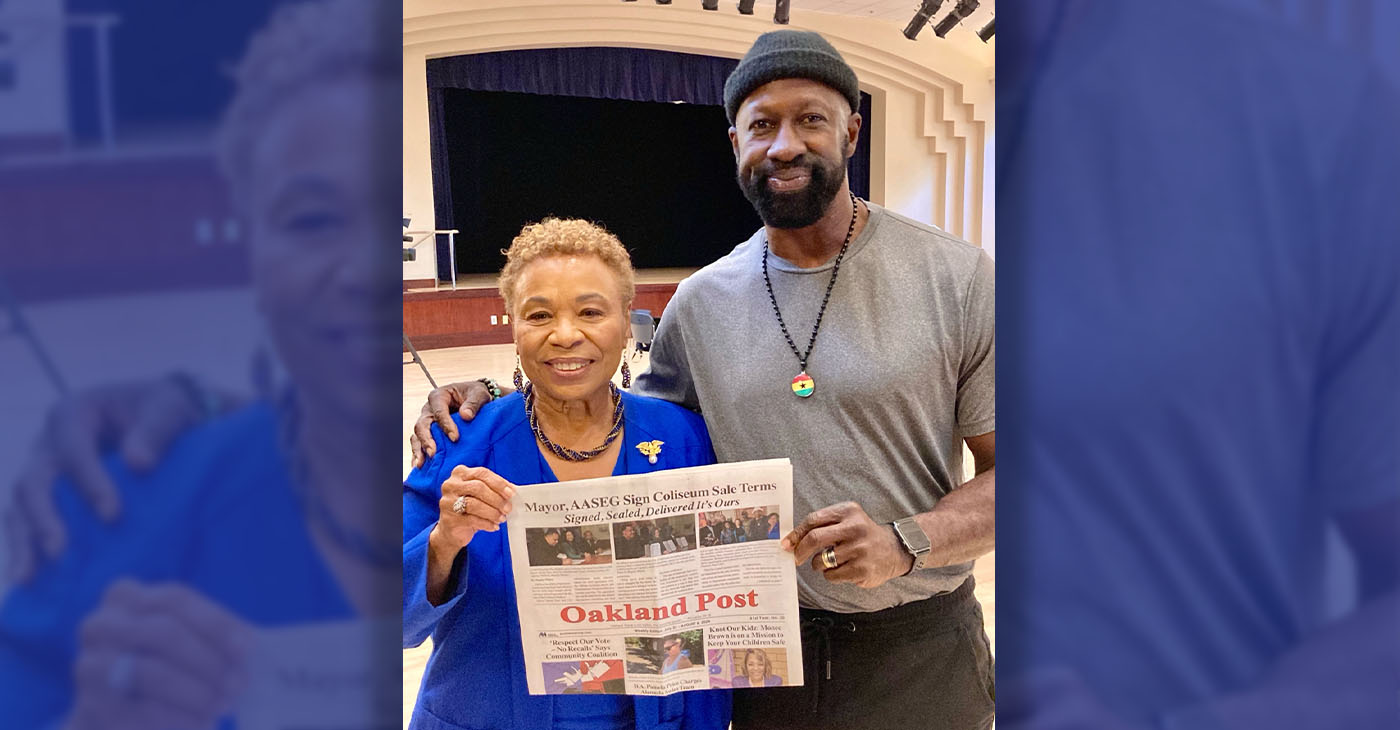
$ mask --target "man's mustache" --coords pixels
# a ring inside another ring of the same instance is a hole
[[[797,169],[812,174],[816,172],[817,165],[805,157],[799,157],[787,162],[776,162],[770,161],[764,163],[757,168],[757,174],[761,177],[769,177],[779,172]]]

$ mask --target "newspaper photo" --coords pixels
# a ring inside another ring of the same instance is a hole
[[[779,539],[793,528],[791,463],[786,459],[721,464],[634,475],[519,487],[507,525],[530,694],[606,694],[665,695],[685,690],[803,685],[795,567],[791,554],[780,550]]]

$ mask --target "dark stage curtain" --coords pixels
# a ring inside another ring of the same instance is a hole
[[[426,69],[429,97],[430,135],[436,226],[440,229],[457,228],[452,203],[453,195],[449,171],[449,131],[445,129],[443,94],[444,89],[463,89],[653,102],[683,101],[692,104],[723,106],[723,82],[737,64],[737,60],[673,52],[631,48],[585,47],[518,50],[428,59]],[[870,167],[868,131],[863,132],[849,168],[852,191],[868,199]],[[439,276],[450,277],[446,236],[437,237]],[[870,128],[870,96],[862,92],[860,112]],[[471,153],[459,145],[457,154]],[[455,135],[466,130],[450,130]]]

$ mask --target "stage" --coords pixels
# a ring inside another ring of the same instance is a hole
[[[493,275],[458,275],[455,291],[449,281],[433,287],[432,282],[405,281],[403,296],[403,330],[417,350],[425,350],[460,346],[510,343],[512,339],[509,321]],[[651,310],[653,317],[660,317],[680,281],[697,270],[693,268],[638,269],[636,277],[636,297],[630,308]]]

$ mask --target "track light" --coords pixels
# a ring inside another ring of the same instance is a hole
[[[774,23],[784,25],[789,24],[791,0],[776,0],[775,5]]]
[[[754,12],[754,8],[755,0],[739,0],[738,5],[738,13],[745,15],[752,15]]]
[[[972,14],[979,5],[979,0],[960,0],[955,8],[941,21],[935,26],[934,33],[940,38],[945,37],[948,32],[965,18]]]
[[[702,0],[702,9],[710,11],[717,11],[719,6],[719,0]]]
[[[904,36],[911,40],[915,40],[922,29],[939,10],[944,0],[922,0],[919,9],[903,31]]]
[[[978,31],[977,35],[984,43],[989,41],[995,35],[995,20],[994,18]]]

